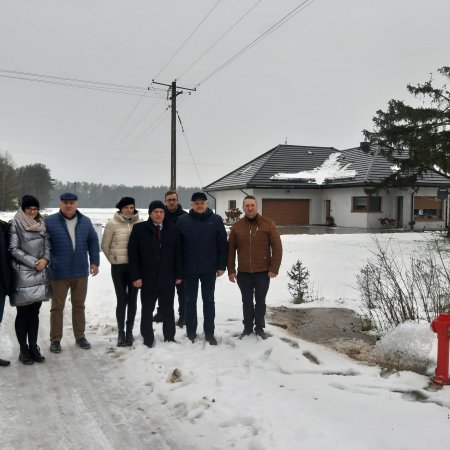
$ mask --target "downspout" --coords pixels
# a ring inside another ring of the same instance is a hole
[[[216,211],[217,202],[215,197],[212,195],[207,191],[205,191],[207,195],[214,199],[214,211]]]

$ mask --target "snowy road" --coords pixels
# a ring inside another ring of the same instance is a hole
[[[13,359],[11,367],[1,370],[0,387],[0,446],[2,450],[31,448],[54,449],[117,449],[121,448],[138,449],[177,449],[176,421],[170,421],[156,409],[150,410],[148,396],[153,394],[150,386],[147,392],[141,391],[125,379],[118,379],[113,370],[118,363],[108,355],[108,341],[101,335],[86,333],[92,344],[91,350],[83,350],[75,346],[71,329],[66,327],[62,343],[63,352],[55,355],[50,353],[47,346],[41,350],[47,359],[45,363],[26,366]],[[45,304],[41,312],[40,343],[47,342],[49,305]],[[10,347],[15,353],[18,346],[13,332],[6,333],[2,326],[2,349]],[[9,308],[8,317],[9,326],[13,326],[14,310]],[[65,324],[71,323],[66,310]],[[18,427],[18,421],[24,422]]]

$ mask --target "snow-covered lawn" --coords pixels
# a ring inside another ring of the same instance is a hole
[[[306,449],[409,449],[441,448],[448,445],[450,433],[450,386],[439,390],[428,389],[428,377],[409,372],[386,374],[379,367],[364,365],[327,348],[292,337],[284,330],[269,325],[266,329],[271,336],[265,342],[253,336],[238,340],[243,325],[239,289],[224,276],[218,279],[216,290],[216,327],[217,347],[206,345],[202,335],[193,345],[182,330],[177,329],[177,344],[163,342],[161,324],[156,324],[156,346],[152,349],[145,348],[138,334],[139,310],[135,328],[136,343],[132,348],[116,348],[115,297],[107,262],[102,254],[101,273],[90,281],[86,312],[88,324],[87,337],[94,346],[88,352],[75,348],[70,325],[70,303],[66,309],[63,353],[55,355],[48,352],[49,304],[43,305],[41,314],[40,345],[47,360],[43,365],[24,366],[17,361],[18,350],[14,332],[14,309],[8,306],[0,332],[0,356],[12,359],[12,367],[0,370],[0,448],[97,449],[101,448],[234,449]],[[280,275],[271,284],[267,303],[272,306],[290,306],[286,272],[299,257],[309,270],[318,296],[325,299],[310,306],[344,306],[360,311],[358,293],[355,289],[355,275],[368,257],[371,235],[367,234],[282,236],[285,253]],[[425,244],[425,234],[405,233],[383,235],[383,239],[392,239],[404,255]],[[430,358],[435,358],[435,337],[427,325],[421,325],[415,335],[408,326],[408,340],[421,337],[417,347]],[[305,356],[305,351],[317,358],[318,365]],[[396,339],[399,345],[405,340],[400,332]],[[202,314],[199,300],[199,319]]]

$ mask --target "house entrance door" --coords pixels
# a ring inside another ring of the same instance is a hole
[[[325,200],[325,223],[328,224],[329,219],[328,219],[331,215],[331,201],[329,200]]]

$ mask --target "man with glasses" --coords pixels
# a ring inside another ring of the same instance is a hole
[[[176,224],[178,220],[182,215],[187,214],[179,203],[178,195],[175,190],[170,190],[165,193],[165,219],[174,224]],[[185,324],[185,284],[182,282],[176,285],[176,288],[178,300],[178,308],[179,318],[176,325],[182,328]],[[153,319],[154,322],[163,322],[163,316],[160,308],[158,305],[157,311]]]

